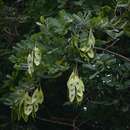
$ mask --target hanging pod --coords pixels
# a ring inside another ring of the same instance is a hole
[[[40,103],[41,105],[44,99],[44,96],[42,91],[41,88],[36,88],[32,94],[30,93],[32,95],[29,95],[29,92],[24,91],[24,92],[22,96],[20,95],[21,97],[20,98],[15,105],[15,112],[17,113],[17,117],[19,121],[22,117],[24,120],[25,121],[27,121],[30,116],[34,118],[35,118],[36,112],[38,111]]]
[[[83,99],[84,85],[83,81],[80,79],[79,78],[79,82],[77,83],[79,83],[76,87],[76,92],[77,92],[76,96],[77,102],[81,102]]]
[[[34,92],[32,96],[32,103],[42,104],[42,103],[44,99],[43,93],[40,87],[40,89],[37,88]]]
[[[87,53],[89,58],[94,58],[94,53],[93,49],[95,44],[95,38],[93,34],[92,29],[90,29],[89,35],[88,44],[90,47],[90,48]]]
[[[95,38],[93,34],[92,30],[91,28],[89,32],[88,45],[92,48],[93,48],[95,44]]]
[[[70,76],[70,77],[67,83],[68,89],[69,98],[70,102],[72,102],[76,101],[78,103],[82,101],[83,99],[84,86],[83,82],[79,77],[77,71],[77,69],[74,69]]]
[[[34,92],[32,96],[32,102],[33,104],[37,102],[38,98],[38,93],[39,95],[38,87]]]
[[[31,76],[34,71],[33,58],[33,52],[30,52],[32,53],[28,55],[27,60],[28,68],[28,72]]]
[[[73,102],[75,100],[76,92],[76,87],[75,86],[78,79],[78,78],[74,71],[73,70],[72,74],[71,74],[69,79],[67,83],[68,88],[69,98],[70,102]]]
[[[32,99],[29,95],[28,92],[26,92],[24,98],[24,114],[28,116],[32,113],[33,110]]]
[[[38,89],[38,88],[34,90],[36,91],[34,91],[32,96],[29,96],[28,92],[25,93],[24,100],[24,105],[23,110],[25,115],[28,116],[34,112],[37,112],[39,107],[39,104],[42,104],[43,100],[43,93],[41,89],[42,88]]]
[[[37,112],[39,107],[39,106],[36,102],[33,106],[34,113],[35,112]]]
[[[34,63],[36,66],[40,65],[41,59],[41,52],[39,48],[35,46],[31,52],[30,54],[29,52],[27,59],[28,68],[28,72],[32,77],[32,75],[34,71]]]
[[[87,53],[89,58],[94,58],[94,53],[93,49],[90,49]]]
[[[42,89],[40,87],[39,91],[38,100],[37,102],[40,104],[42,104],[44,100],[44,95]]]
[[[34,62],[36,66],[40,65],[41,59],[41,52],[39,48],[35,46],[33,52],[34,50]]]
[[[32,100],[31,96],[29,96],[28,92],[26,92],[24,98],[24,102],[27,104],[32,104]]]
[[[83,43],[82,47],[80,47],[80,53],[81,57],[83,57],[88,60],[88,58],[94,58],[94,53],[93,49],[95,44],[95,38],[93,34],[92,29],[90,29],[88,39],[86,43]]]
[[[32,113],[33,109],[33,105],[31,104],[26,104],[25,102],[24,107],[24,114],[28,116]]]

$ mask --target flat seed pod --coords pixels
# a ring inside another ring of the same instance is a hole
[[[92,47],[93,48],[95,44],[95,38],[93,34],[92,29],[90,29],[88,41],[88,45]]]
[[[23,99],[19,102],[18,107],[18,120],[20,120],[20,117],[21,119],[23,109],[24,99]]]
[[[79,77],[77,73],[77,69],[76,71],[73,70],[72,74],[71,74],[69,79],[67,83],[69,94],[69,98],[70,102],[72,102],[76,99],[77,102],[81,102],[83,99],[84,86],[83,82]]]
[[[28,120],[28,114],[27,116],[24,112],[24,108],[22,112],[21,110],[22,119],[23,118],[26,123]]]
[[[84,53],[87,53],[91,48],[91,46],[85,46],[81,48],[80,47],[80,51]]]
[[[34,92],[32,96],[32,103],[33,103],[37,102],[39,93],[38,87]]]
[[[77,90],[76,96],[83,97],[83,91],[81,90]]]
[[[32,77],[32,73],[34,72],[34,66],[32,65],[31,64],[28,68],[28,72]]]
[[[27,91],[24,97],[24,102],[27,104],[32,104],[32,99],[29,95]]]
[[[90,58],[94,58],[94,52],[91,48],[87,53],[89,57]]]
[[[36,66],[40,65],[41,59],[41,52],[39,48],[35,46],[34,49],[34,62]]]
[[[80,52],[80,56],[83,58],[84,58],[85,61],[89,61],[89,57],[88,57],[87,53]]]
[[[90,58],[94,58],[94,53],[93,49],[95,44],[95,38],[93,34],[92,29],[90,29],[88,40],[86,45],[85,43],[84,46],[80,48],[80,53],[81,57],[85,58],[87,60]]]
[[[76,98],[77,102],[81,102],[83,99],[84,85],[82,80],[80,79],[79,78],[79,83],[76,87]]]
[[[42,104],[44,98],[42,90],[37,88],[34,92],[32,96],[32,103],[37,103]]]
[[[83,81],[79,78],[77,82],[79,83],[76,85],[76,89],[78,90],[79,89],[83,91],[84,91],[84,85]]]
[[[83,98],[83,93],[82,95],[78,95],[77,93],[76,98],[76,99],[78,103],[82,102]],[[81,93],[80,92],[80,94],[81,94]]]
[[[75,79],[77,78],[74,72],[74,70],[71,74],[69,79],[67,83],[68,88],[69,98],[70,102],[73,102],[75,98],[76,94],[75,83]]]
[[[28,116],[32,113],[33,109],[33,105],[31,104],[26,104],[25,102],[24,107],[24,114]]]
[[[77,35],[73,35],[71,39],[71,43],[74,47],[78,48],[79,37]]]
[[[33,106],[34,112],[37,112],[39,107],[37,103],[36,102]]]
[[[85,91],[85,87],[83,82],[80,78],[79,83],[81,87],[83,92]]]
[[[42,89],[40,87],[39,92],[38,98],[39,96],[38,101],[39,102],[37,103],[42,104],[44,100],[44,97]]]
[[[69,90],[69,98],[70,102],[73,102],[75,98],[76,93],[75,86],[73,86],[67,90]]]
[[[33,72],[34,72],[33,61],[33,51],[32,53],[28,55],[27,60],[28,68],[28,72],[31,76]]]

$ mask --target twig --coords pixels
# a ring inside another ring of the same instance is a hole
[[[2,52],[4,53],[0,53],[0,57],[11,54],[11,52]]]
[[[56,120],[65,121],[69,122],[73,122],[73,120],[72,119],[68,119],[59,117],[53,117],[55,116],[51,117],[51,119]]]
[[[115,39],[117,40],[113,41],[113,43],[105,48],[106,49],[108,49],[112,47],[116,44],[119,39]]]
[[[75,128],[72,123],[63,122],[56,120],[52,120],[44,118],[37,117],[38,120],[44,121],[50,123],[62,125],[67,126],[74,128],[74,130],[79,130],[79,128],[75,126]]]
[[[85,121],[81,122],[78,126],[79,129],[81,126],[87,122],[88,121]]]
[[[97,47],[93,47],[97,50],[104,51],[111,54],[123,59],[124,60],[130,62],[130,59],[122,55],[109,50],[103,48]]]

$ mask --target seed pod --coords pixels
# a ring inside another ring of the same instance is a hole
[[[38,99],[38,93],[39,95],[38,87],[34,92],[32,96],[32,103],[36,103]]]
[[[44,96],[43,97],[43,93],[42,90],[37,88],[34,92],[32,96],[32,103],[37,103],[42,104]]]
[[[29,95],[28,92],[26,92],[24,98],[24,102],[27,104],[32,104],[32,99]]]
[[[41,52],[39,48],[35,46],[34,49],[34,62],[37,67],[40,63],[41,61]]]
[[[32,113],[33,109],[33,105],[31,104],[26,104],[25,102],[24,107],[24,114],[28,116]]]
[[[71,74],[69,79],[67,83],[69,95],[69,98],[70,102],[73,102],[75,98],[76,94],[76,91],[75,82],[77,78],[77,77],[73,71],[72,74]]]
[[[79,39],[78,35],[73,35],[71,38],[71,44],[76,48],[78,48],[78,45]]]
[[[24,97],[24,113],[27,117],[28,116],[32,113],[33,110],[32,99],[29,95],[27,91]]]
[[[95,38],[93,34],[92,29],[90,29],[88,41],[88,45],[92,48],[94,47],[95,43]]]
[[[36,102],[33,106],[34,112],[37,112],[39,107],[37,103]]]
[[[39,105],[40,103],[41,105],[44,100],[44,95],[42,89],[40,87],[39,91],[38,100]]]
[[[88,35],[88,40],[85,44],[84,42],[81,48],[80,46],[80,53],[81,57],[85,58],[87,60],[90,58],[94,58],[94,53],[93,49],[95,44],[95,38],[93,34],[92,29],[90,29],[89,36]]]
[[[80,51],[84,53],[86,53],[92,48],[89,46],[85,46],[81,48],[80,47]]]
[[[71,74],[69,79],[67,83],[69,94],[69,98],[70,102],[74,102],[75,99],[77,102],[81,102],[83,99],[84,86],[83,82],[79,77],[77,73],[77,71],[73,70],[72,74]]]
[[[94,58],[94,52],[91,48],[87,53],[89,58]]]
[[[31,76],[34,71],[33,60],[33,51],[32,53],[28,55],[27,60],[28,68],[28,72]]]
[[[83,99],[84,85],[82,80],[80,79],[79,78],[79,83],[76,87],[77,92],[76,90],[77,94],[76,92],[76,98],[77,102],[81,102]]]

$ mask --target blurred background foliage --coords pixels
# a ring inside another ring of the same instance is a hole
[[[95,130],[129,130],[130,128],[130,81],[130,4],[130,0],[60,0],[0,0],[0,96],[0,130],[10,128],[13,130],[26,130],[49,129],[72,129],[71,127],[58,125],[51,122],[44,122],[43,118],[59,117],[62,122],[62,118],[67,119],[67,122],[72,121],[76,118],[76,126],[78,126],[80,130],[88,129]],[[21,88],[28,89],[30,84],[39,82],[43,88],[45,96],[45,102],[38,111],[36,120],[29,120],[28,123],[20,122],[11,122],[11,111],[10,107],[17,97],[8,96],[13,92]],[[66,82],[72,70],[74,63],[77,63],[79,67],[79,74],[82,78],[85,84],[85,89],[84,100],[80,106],[69,104],[67,100]],[[79,34],[79,43],[83,43],[82,42],[88,34],[88,29],[93,28],[94,35],[96,40],[95,49],[96,54],[94,58],[87,62],[80,58],[78,52],[70,45],[68,45],[68,41],[72,38],[71,35]],[[21,67],[21,63],[25,63],[26,56],[29,50],[33,48],[35,43],[39,44],[42,51],[45,52],[43,56],[47,64],[42,63],[42,65],[38,68],[33,80],[30,80],[25,72],[26,68]],[[48,28],[46,29],[40,19],[41,15],[45,18]],[[64,58],[60,61],[58,60]],[[61,64],[56,64],[60,62]],[[36,125],[33,124],[34,121]]]

